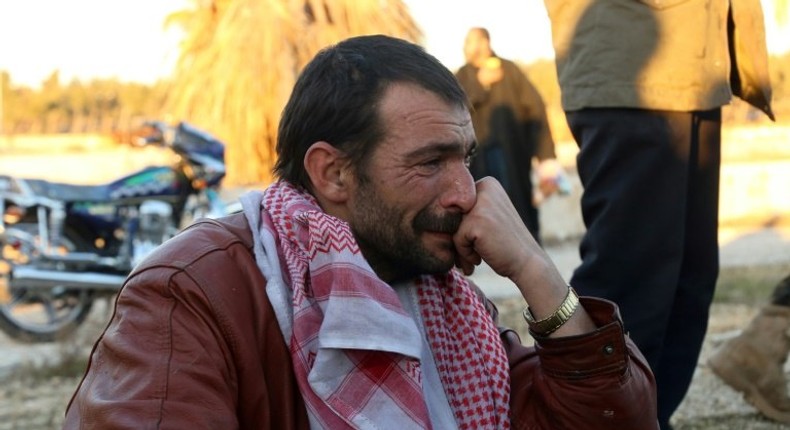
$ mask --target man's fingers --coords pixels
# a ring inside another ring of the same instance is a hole
[[[472,275],[474,271],[476,266],[480,264],[481,261],[479,257],[475,260],[470,260],[459,257],[456,261],[456,266],[460,268],[463,273],[467,276]]]
[[[463,272],[467,276],[473,273],[475,266],[479,265],[482,261],[481,256],[474,250],[474,242],[460,234],[456,240],[456,250],[457,254],[456,259],[456,264]]]

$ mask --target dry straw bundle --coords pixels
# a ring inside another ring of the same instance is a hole
[[[174,13],[168,19],[168,23],[180,26],[185,32],[171,90],[169,94],[166,111],[175,118],[189,120],[215,133],[228,143],[226,154],[228,173],[226,184],[243,185],[271,181],[271,168],[275,162],[274,148],[279,117],[298,73],[319,49],[351,36],[367,34],[386,34],[417,42],[422,35],[403,2],[398,0],[194,0],[194,8]]]

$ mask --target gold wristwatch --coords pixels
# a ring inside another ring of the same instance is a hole
[[[558,329],[570,319],[575,312],[579,305],[579,301],[578,296],[573,288],[569,286],[567,295],[561,304],[552,314],[545,318],[538,321],[533,316],[529,307],[525,308],[523,312],[523,316],[529,326],[530,331],[535,335],[541,337],[547,336]]]

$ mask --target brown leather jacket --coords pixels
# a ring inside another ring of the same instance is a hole
[[[294,377],[289,353],[265,290],[265,280],[254,262],[251,233],[243,214],[219,220],[200,221],[162,246],[130,275],[118,298],[112,320],[94,347],[87,372],[68,406],[64,428],[135,429],[309,429],[305,406]],[[569,338],[542,339],[536,348],[522,347],[513,331],[502,329],[502,338],[511,360],[512,418],[513,429],[656,429],[656,399],[654,378],[639,351],[624,334],[615,304],[601,300],[586,298],[581,302],[601,328],[591,334]]]

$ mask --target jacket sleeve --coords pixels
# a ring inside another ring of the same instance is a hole
[[[199,288],[181,288],[180,284],[191,284],[190,278],[182,274],[176,284],[172,270],[150,270],[130,279],[118,297],[114,317],[94,348],[87,373],[68,407],[64,428],[97,429],[159,429],[238,428],[235,403],[237,383],[232,365],[221,358],[231,356],[216,319],[212,317],[207,300],[197,294]]]
[[[760,0],[731,0],[728,19],[728,41],[733,70],[730,76],[730,83],[734,94],[753,106],[764,112],[774,122],[775,117],[771,107],[772,91],[770,79],[763,12]]]
[[[582,428],[590,430],[643,430],[658,429],[657,420],[655,379],[646,361],[633,342],[625,334],[616,304],[601,299],[582,298],[581,303],[599,328],[590,334],[560,338],[538,338],[534,347],[523,346],[515,332],[508,329],[499,330],[511,365],[511,405],[512,429],[571,429]]]
[[[118,297],[112,319],[94,347],[84,378],[67,408],[64,429],[205,429],[266,428],[288,430],[309,428],[307,413],[294,376],[289,351],[266,293],[266,282],[256,264],[251,250],[253,238],[242,213],[221,221],[208,219],[199,221],[161,246],[130,275]]]
[[[222,220],[203,219],[161,246],[130,275],[116,302],[113,318],[94,347],[86,373],[67,409],[64,429],[223,429],[252,428],[286,430],[309,429],[307,412],[295,379],[288,347],[266,293],[266,282],[253,259],[251,232],[242,213]]]

